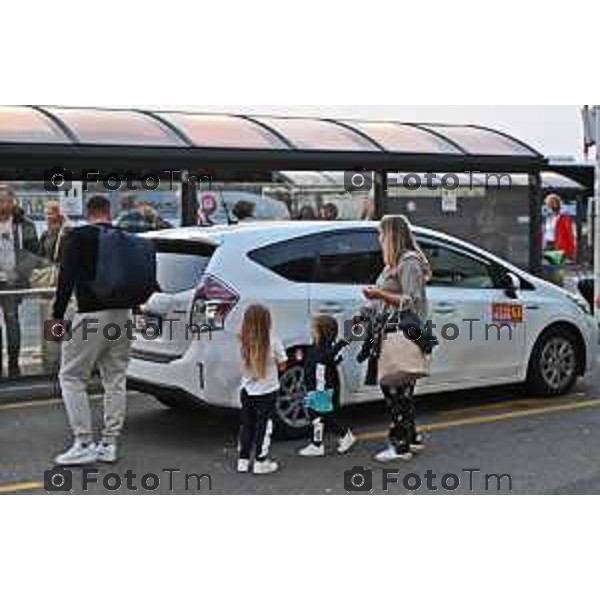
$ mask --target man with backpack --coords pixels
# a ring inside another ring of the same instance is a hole
[[[133,333],[132,309],[146,302],[158,288],[156,281],[156,259],[152,242],[123,232],[111,226],[111,203],[106,197],[96,196],[89,200],[87,207],[89,225],[70,231],[65,240],[53,316],[54,320],[47,329],[51,338],[62,343],[62,359],[59,377],[66,409],[74,437],[74,444],[68,451],[56,458],[56,464],[64,466],[80,466],[98,462],[115,463],[118,456],[118,440],[125,423],[126,413],[126,376]],[[91,411],[86,387],[96,368],[99,372],[105,392],[104,407],[104,426],[100,443],[96,445],[93,435]],[[77,313],[72,324],[63,320],[74,291],[77,301]]]

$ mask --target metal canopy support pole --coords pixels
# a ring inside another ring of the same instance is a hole
[[[380,220],[384,217],[387,210],[387,204],[388,175],[387,171],[378,171],[374,173],[374,197],[375,219]]]
[[[189,171],[182,171],[182,226],[186,227],[190,226],[194,226],[198,224],[198,205],[197,190],[198,190],[197,181],[193,178],[189,178]]]
[[[542,275],[543,271],[543,188],[541,173],[539,171],[529,174],[529,199],[530,245],[529,268],[531,273],[538,276]]]
[[[596,305],[595,316],[600,325],[600,310],[597,308],[600,297],[600,106],[594,106],[592,115],[593,117],[594,134],[595,140],[597,164],[596,168],[595,187],[595,197],[593,201],[593,206],[594,244],[593,253],[594,259],[595,301]]]
[[[577,265],[583,265],[584,260],[583,236],[583,226],[587,217],[587,209],[585,205],[585,199],[582,194],[578,194],[576,198],[576,230],[577,248],[576,261]]]

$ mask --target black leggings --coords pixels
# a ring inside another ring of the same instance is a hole
[[[416,421],[416,415],[414,399],[415,384],[411,383],[404,386],[392,388],[390,387],[382,387],[386,402],[392,418],[392,424],[389,433],[389,440],[393,447],[400,453],[404,453],[409,452],[411,444],[417,440]]]
[[[263,396],[250,397],[244,389],[241,395],[242,410],[241,414],[240,451],[240,459],[250,460],[254,450],[255,461],[262,462],[269,457],[273,427],[272,416],[275,408],[277,395],[276,393]]]
[[[313,424],[313,443],[317,446],[321,446],[323,443],[323,439],[319,439],[317,426],[319,421],[323,424],[324,432],[330,431],[339,438],[344,438],[350,430],[339,422],[335,411],[330,413],[320,413],[311,409],[309,411],[309,415]]]
[[[349,428],[340,423],[338,417],[341,411],[340,391],[341,387],[339,380],[339,376],[337,370],[333,387],[333,411],[329,413],[320,413],[311,409],[308,410],[313,427],[313,443],[317,446],[323,445],[323,440],[319,439],[318,428],[317,426],[320,420],[323,426],[323,434],[330,431],[339,438],[345,437],[350,432]]]

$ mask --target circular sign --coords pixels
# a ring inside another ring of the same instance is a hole
[[[218,202],[216,196],[213,194],[202,194],[200,201],[200,207],[202,211],[206,216],[210,216],[216,212],[218,208]]]

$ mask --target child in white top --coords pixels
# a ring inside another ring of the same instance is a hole
[[[279,378],[279,370],[284,370],[287,362],[287,355],[280,341],[271,335],[272,323],[269,309],[259,305],[252,305],[246,311],[240,336],[242,360],[242,375],[241,396],[242,412],[241,417],[242,423],[240,437],[240,452],[238,464],[238,473],[249,473],[253,450],[254,454],[253,472],[258,475],[274,473],[279,467],[277,463],[270,459],[270,447],[273,430],[272,414],[275,408],[276,399],[280,389]]]

